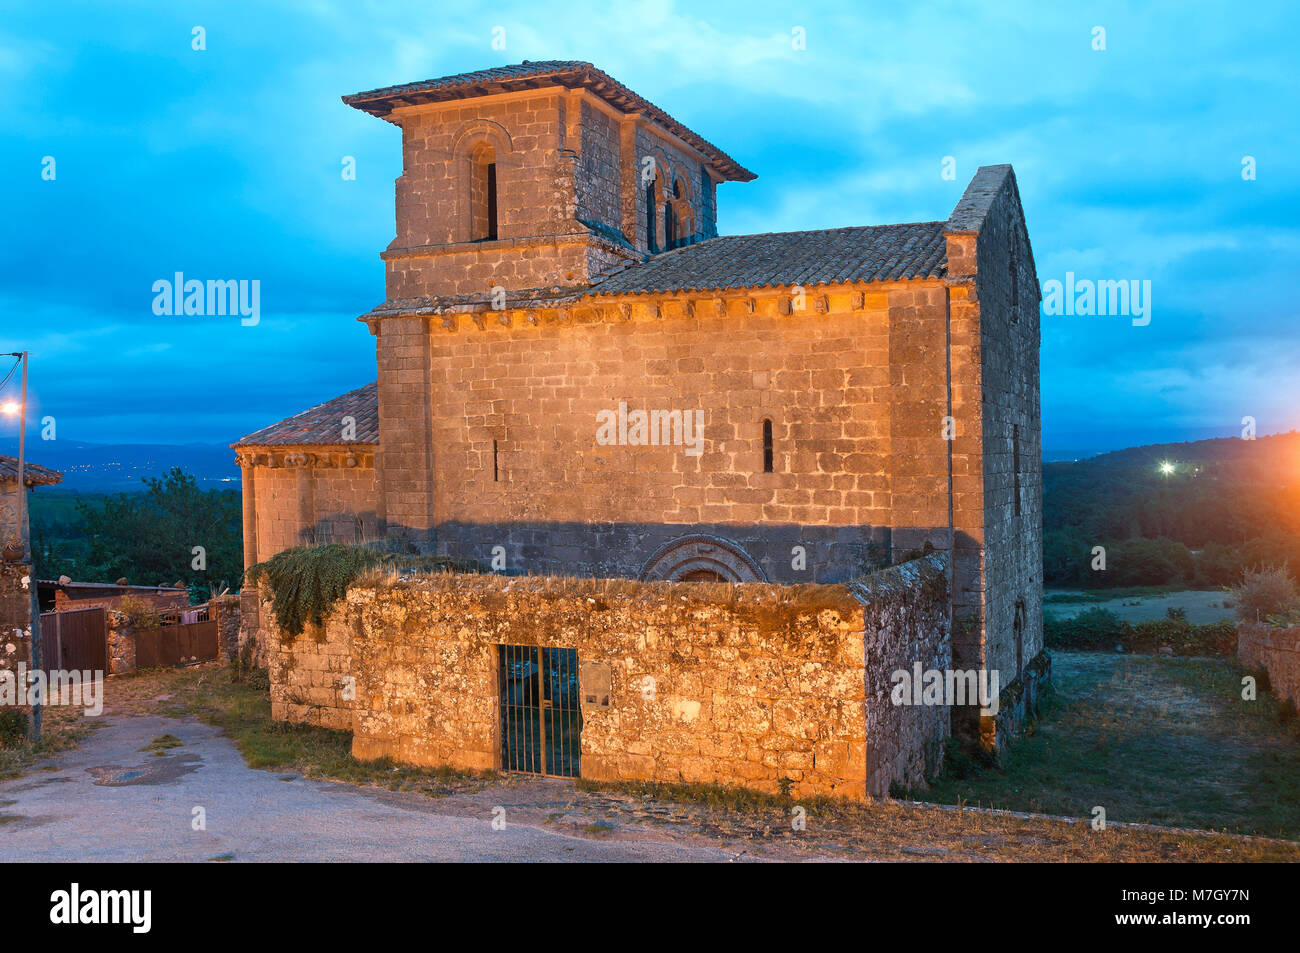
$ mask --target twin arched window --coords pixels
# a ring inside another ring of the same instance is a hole
[[[678,177],[674,179],[668,195],[662,200],[664,245],[661,250],[658,243],[658,217],[660,198],[657,180],[649,182],[645,187],[646,232],[645,237],[647,251],[652,254],[678,247],[689,242],[693,235],[692,209],[682,179]]]

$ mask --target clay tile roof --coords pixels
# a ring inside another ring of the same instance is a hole
[[[41,485],[52,485],[62,482],[62,472],[34,464],[29,461],[24,461],[23,483],[29,487]],[[18,461],[16,457],[4,455],[0,455],[0,483],[17,482]]]
[[[651,257],[645,261],[605,272],[594,280],[589,292],[594,295],[658,293],[799,285],[808,287],[833,283],[883,281],[944,276],[946,269],[946,244],[942,221],[892,225],[853,227],[826,230],[717,237]]]
[[[378,444],[378,430],[377,382],[373,382],[358,389],[311,408],[246,436],[231,446],[280,446],[301,445],[346,446],[350,443],[342,440],[342,418],[348,415],[356,419],[356,438],[351,444]]]
[[[385,119],[397,107],[470,98],[500,93],[557,85],[572,89],[583,88],[626,113],[641,113],[706,156],[716,172],[729,181],[752,181],[756,176],[714,145],[681,124],[657,107],[587,61],[531,61],[361,92],[341,97],[345,104]]]

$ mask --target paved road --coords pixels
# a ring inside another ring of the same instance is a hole
[[[0,861],[206,861],[218,858],[239,861],[620,861],[727,862],[739,859],[741,851],[656,838],[651,834],[607,840],[589,839],[511,820],[507,807],[505,830],[493,830],[490,811],[464,817],[435,812],[434,801],[421,795],[384,792],[339,783],[316,781],[248,768],[234,746],[213,727],[187,720],[112,716],[75,749],[50,762],[56,770],[38,770],[0,785]],[[141,749],[166,733],[185,742],[161,757]],[[204,809],[206,830],[194,830],[195,807]]]

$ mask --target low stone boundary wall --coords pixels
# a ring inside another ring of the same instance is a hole
[[[1238,639],[1237,654],[1239,663],[1246,669],[1266,672],[1272,689],[1278,696],[1290,699],[1293,704],[1300,708],[1300,626],[1282,627],[1255,622],[1243,622],[1238,625],[1237,633]]]
[[[355,756],[476,770],[500,768],[499,645],[576,648],[583,680],[596,668],[609,680],[598,705],[582,705],[581,776],[590,779],[736,784],[766,791],[855,798],[888,794],[892,786],[917,787],[938,770],[950,721],[947,705],[897,706],[891,701],[892,673],[920,662],[927,669],[950,666],[946,556],[933,554],[846,586],[783,586],[763,584],[643,583],[626,580],[450,575],[419,577],[353,589],[323,627],[292,640],[268,639],[273,718],[353,730]]]
[[[887,794],[892,783],[907,788],[921,788],[940,771],[945,743],[951,732],[950,708],[946,705],[896,705],[891,701],[895,672],[903,671],[911,675],[919,662],[923,671],[947,671],[952,664],[946,564],[942,556],[929,556],[877,572],[850,587],[863,603],[864,672],[868,693],[865,709],[868,744],[867,793]]]
[[[125,615],[116,611],[110,611],[107,615],[107,652],[109,667],[109,674],[116,675],[129,674],[136,671],[136,630]]]
[[[259,652],[265,656],[270,683],[270,694],[273,719],[314,725],[339,730],[353,731],[355,690],[351,682],[353,634],[357,617],[353,604],[359,593],[355,590],[349,593],[347,603],[329,616],[324,627],[310,626],[306,632],[296,638],[287,639],[275,629],[269,602],[262,601],[257,609],[263,624]],[[244,605],[244,617],[249,618],[248,606]]]
[[[210,617],[216,620],[218,627],[218,657],[224,662],[233,662],[237,660],[239,651],[241,627],[241,598],[239,594],[228,594],[223,596],[213,597],[209,602]]]

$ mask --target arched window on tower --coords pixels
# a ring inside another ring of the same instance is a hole
[[[676,178],[673,183],[669,198],[665,207],[665,228],[666,248],[671,249],[688,243],[693,235],[689,204],[681,178]]]
[[[483,143],[474,150],[471,156],[472,167],[470,205],[471,241],[492,241],[498,239],[498,201],[497,168],[494,149],[488,143]]]

